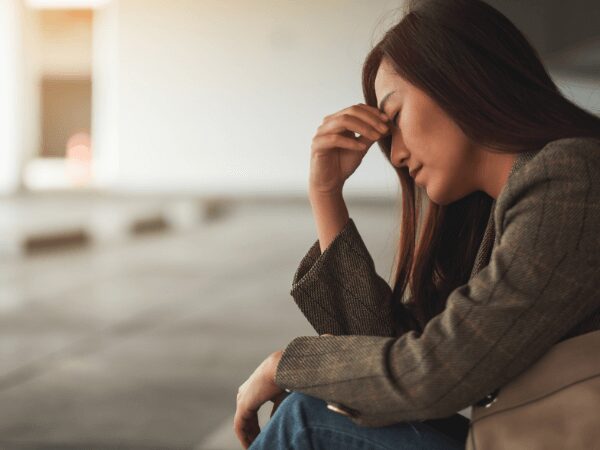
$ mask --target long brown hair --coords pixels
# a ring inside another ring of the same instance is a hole
[[[537,53],[520,31],[501,13],[481,0],[422,0],[410,3],[401,20],[388,30],[367,56],[363,65],[362,84],[366,104],[377,107],[374,80],[383,57],[387,58],[400,76],[429,95],[457,124],[472,141],[500,152],[518,153],[541,148],[549,142],[561,138],[581,136],[600,138],[600,118],[574,104],[563,96],[548,74]],[[399,330],[409,328],[421,332],[429,320],[445,308],[447,298],[454,289],[468,281],[491,209],[493,198],[479,190],[448,205],[437,205],[427,199],[423,188],[415,185],[406,168],[393,167],[398,175],[402,191],[402,209],[399,244],[395,260],[393,283],[393,303]],[[404,300],[407,286],[412,298],[412,317],[406,317],[397,306]],[[390,165],[391,139],[389,135],[377,142]],[[422,215],[424,205],[428,207]]]

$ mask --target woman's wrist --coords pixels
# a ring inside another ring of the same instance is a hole
[[[316,224],[317,232],[321,254],[325,250],[344,227],[348,221],[349,217],[348,210],[341,192],[333,192],[327,193],[321,192],[317,193],[313,192],[310,196],[311,207]]]
[[[333,191],[322,191],[312,187],[309,187],[308,192],[308,196],[310,201],[321,200],[321,199],[326,200],[336,200],[343,199],[343,193],[342,189],[337,190]]]
[[[279,350],[275,352],[274,352],[270,355],[271,365],[270,363],[269,377],[273,384],[277,384],[275,382],[277,371],[277,369],[278,365],[283,353],[283,350]]]

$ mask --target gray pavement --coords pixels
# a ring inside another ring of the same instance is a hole
[[[288,294],[299,261],[317,237],[308,201],[265,203],[243,201],[215,219],[185,230],[156,232],[121,241],[0,260],[0,449],[226,449],[240,448],[231,427],[237,389],[268,354],[284,347],[294,336],[315,334]],[[349,209],[383,277],[388,280],[395,242],[396,204],[387,202],[349,202]],[[267,421],[271,403],[260,411],[261,425]]]

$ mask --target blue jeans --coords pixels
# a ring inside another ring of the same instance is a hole
[[[464,450],[468,429],[469,419],[459,414],[455,414],[449,418],[410,422],[404,422],[382,427],[363,427],[356,424],[347,417],[327,409],[325,401],[299,392],[291,392],[280,404],[276,411],[247,450],[386,450],[409,450],[416,449],[439,450]]]

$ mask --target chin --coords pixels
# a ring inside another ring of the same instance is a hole
[[[444,189],[440,189],[430,188],[426,185],[425,189],[428,197],[430,201],[438,205],[444,206],[452,203],[460,199],[448,194],[450,190]]]

